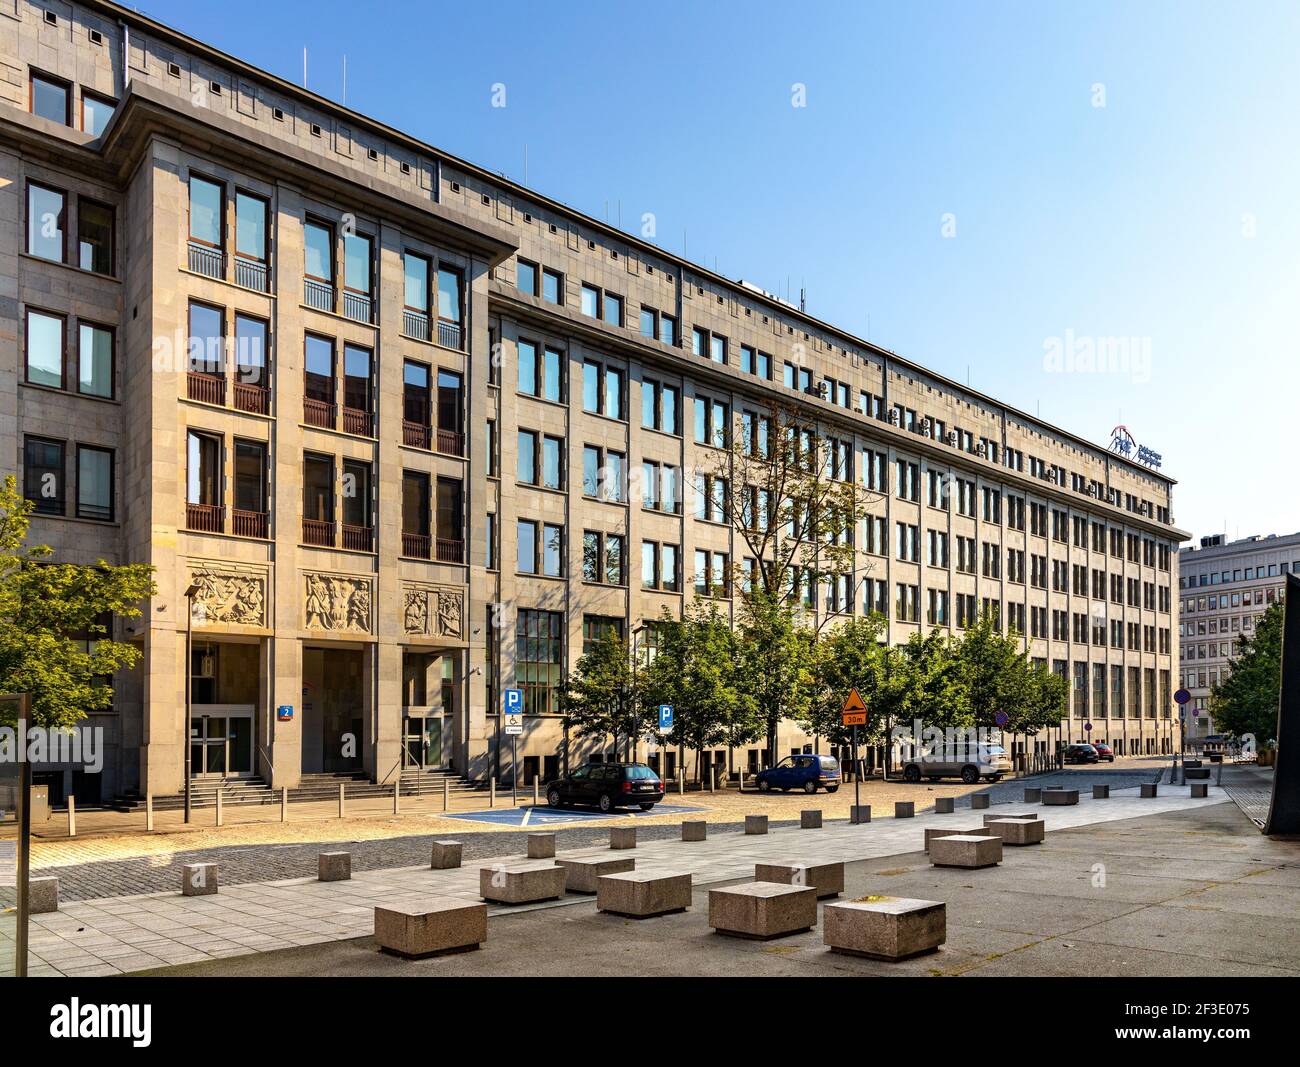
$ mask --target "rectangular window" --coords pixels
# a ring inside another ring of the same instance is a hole
[[[623,326],[623,301],[622,297],[608,292],[603,295],[603,317],[605,322],[611,325],[619,327]]]
[[[580,295],[580,310],[583,315],[594,318],[600,318],[600,289],[585,283],[581,286]]]
[[[267,449],[264,443],[237,439],[234,443],[234,483],[233,504],[236,514],[236,532],[244,532],[239,530],[239,512],[251,516],[264,517],[267,510]],[[255,536],[265,536],[265,525]]]
[[[517,436],[517,480],[527,484],[537,484],[537,468],[536,455],[538,434],[530,430],[519,430]]]
[[[113,397],[114,371],[114,333],[108,328],[82,322],[78,326],[78,390],[81,394],[109,398]]]
[[[403,555],[420,558],[429,558],[430,514],[430,483],[428,475],[422,472],[403,471],[402,502]]]
[[[367,436],[372,433],[371,419],[374,404],[373,355],[369,349],[345,343],[343,364],[344,382],[344,430]]]
[[[189,240],[215,248],[223,248],[224,220],[224,189],[222,185],[192,174],[189,180]]]
[[[532,296],[536,296],[538,291],[538,274],[537,265],[523,259],[518,259],[516,266],[516,286],[518,290]]]
[[[652,339],[658,339],[658,315],[654,309],[643,306],[640,311],[640,332],[641,336]]]
[[[563,654],[564,616],[560,613],[521,608],[517,614],[515,670],[515,683],[524,691],[524,712],[529,715],[554,714],[558,709],[558,693],[563,675]]]
[[[373,524],[371,511],[372,487],[371,464],[366,462],[346,458],[343,463],[342,498],[342,520],[344,524],[343,547],[368,551],[370,547],[369,532]]]
[[[427,325],[427,319],[430,303],[429,295],[430,261],[425,257],[413,252],[405,252],[403,257],[404,279],[404,310],[415,314],[416,322],[411,322],[408,317],[406,333],[421,340],[429,340]],[[413,333],[412,326],[416,327]]]
[[[266,321],[237,312],[235,319],[236,396],[239,403],[239,386],[242,385],[262,390],[269,389],[268,347],[269,327]],[[261,399],[261,406],[255,410],[261,413],[266,413],[265,399]]]
[[[463,494],[462,482],[457,478],[437,477],[435,491],[435,534],[439,542],[437,558],[443,562],[456,563],[463,562],[461,551],[464,533]]]
[[[563,276],[558,272],[544,268],[542,272],[542,294],[544,301],[560,306],[563,302]]]
[[[221,502],[221,440],[213,436],[190,431],[187,435],[187,503],[211,507],[219,506]]]
[[[268,229],[269,207],[265,199],[237,190],[235,197],[236,222],[235,251],[237,259],[242,260],[250,269],[246,275],[237,272],[236,280],[247,287],[265,291],[266,287],[265,265],[268,261]]]
[[[306,400],[325,405],[334,405],[335,396],[334,343],[332,339],[306,333],[304,344],[304,388]]]
[[[62,125],[71,126],[71,86],[64,81],[33,71],[30,77],[30,107],[31,113]]]
[[[26,315],[26,382],[58,389],[64,388],[64,364],[65,320],[60,316],[28,309]]]
[[[368,297],[371,292],[372,250],[372,241],[369,236],[353,232],[345,232],[343,238],[344,272],[344,286],[348,291]]]
[[[66,247],[66,196],[63,192],[29,182],[27,202],[27,237],[26,248],[28,254],[56,262],[64,262]]]
[[[463,278],[460,269],[440,264],[438,272],[438,310],[440,322],[449,326],[459,328],[463,313]],[[459,347],[459,337],[456,342],[449,347]],[[446,345],[448,338],[443,336],[440,340]]]
[[[304,273],[309,279],[332,286],[334,278],[334,244],[332,227],[327,224],[307,219],[304,225]]]
[[[65,515],[65,446],[62,442],[27,436],[24,441],[24,498],[33,503],[35,513],[47,515]]]
[[[81,269],[106,275],[113,274],[114,242],[114,211],[109,206],[81,197],[78,201],[78,263]]]

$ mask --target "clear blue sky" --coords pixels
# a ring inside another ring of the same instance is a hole
[[[150,15],[299,84],[306,45],[310,89],[339,100],[347,55],[347,105],[493,170],[523,180],[546,195],[631,229],[653,211],[661,246],[774,291],[806,287],[810,312],[1102,444],[1118,421],[1161,455],[1176,479],[1175,519],[1196,535],[1227,530],[1228,536],[1300,530],[1293,469],[1300,269],[1297,4],[921,3],[528,3],[456,4],[154,0]],[[1054,339],[1077,346],[1123,338],[1129,357],[1110,371],[1048,367]],[[806,107],[791,106],[793,84],[806,85]],[[506,85],[506,107],[492,107],[493,84]]]

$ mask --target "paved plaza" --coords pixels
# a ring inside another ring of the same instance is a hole
[[[992,871],[935,873],[918,853],[925,827],[965,825],[977,816],[963,809],[949,816],[925,812],[912,819],[893,819],[891,812],[877,811],[873,823],[857,826],[832,821],[816,831],[783,826],[764,836],[714,832],[706,843],[687,843],[673,837],[641,840],[634,854],[638,871],[690,871],[697,887],[752,878],[754,863],[841,861],[866,869],[881,860],[891,882],[885,891],[946,899],[922,888],[891,881],[914,869],[920,879],[980,887],[1031,896],[1040,888],[1049,900],[1049,882],[1061,876],[1115,905],[1142,903],[1109,890],[1088,890],[1097,854],[1066,852],[1063,838],[1080,829],[1123,823],[1133,857],[1122,862],[1145,868],[1142,878],[1171,878],[1207,891],[1215,882],[1266,874],[1300,855],[1295,846],[1265,841],[1219,788],[1211,787],[1208,799],[1191,800],[1185,788],[1166,787],[1157,798],[1140,799],[1137,789],[1114,791],[1108,801],[1083,797],[1076,807],[1034,808],[1046,822],[1049,837],[1044,848],[1008,850],[1003,866]],[[218,896],[184,898],[179,894],[179,876],[167,890],[68,902],[58,913],[32,917],[32,975],[107,975],[348,941],[370,935],[374,905],[441,896],[478,900],[478,863],[472,858],[459,870],[429,871],[426,848],[407,865],[357,871],[350,882],[321,883],[310,877],[276,878],[223,885]],[[1248,832],[1255,851],[1244,860],[1209,850],[1210,836],[1198,836],[1198,819],[1221,821],[1225,816]],[[560,901],[521,908],[490,907],[490,932],[507,916],[511,926],[528,920],[521,912],[556,910],[577,919],[591,911],[590,898],[569,894]],[[1154,817],[1175,816],[1190,821],[1173,836],[1143,825]],[[564,830],[558,839],[561,850],[595,844],[589,829],[583,837]],[[993,806],[1012,813],[1026,807],[1018,803]],[[1066,863],[1065,873],[1044,874],[1054,864]],[[1162,861],[1167,844],[1183,851]],[[996,938],[988,951],[1004,951],[1004,939]],[[522,852],[523,835],[511,834],[518,848]]]

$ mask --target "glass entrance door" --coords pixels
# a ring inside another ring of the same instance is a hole
[[[403,748],[404,767],[422,769],[439,767],[442,763],[442,719],[437,717],[407,717],[404,721]]]
[[[253,723],[251,716],[193,714],[192,718],[191,741],[191,762],[192,774],[194,778],[240,776],[252,774]]]

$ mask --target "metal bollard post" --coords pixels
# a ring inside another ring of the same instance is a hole
[[[400,811],[400,779],[394,783],[392,813],[396,816]]]
[[[145,798],[146,812],[146,830],[151,833],[154,828],[154,820],[153,797],[152,792],[148,791]]]
[[[345,817],[346,806],[345,805],[345,784],[341,782],[339,787],[338,810],[338,816],[341,820]]]
[[[684,795],[685,791],[685,778],[684,769],[679,768],[678,773],[678,788],[679,794]]]
[[[716,764],[710,766],[710,793],[716,792],[717,786],[717,771]]]
[[[76,821],[75,796],[70,794],[67,801],[68,807],[68,837],[76,837]]]
[[[287,786],[282,786],[281,793],[281,816],[280,821],[283,823],[288,821],[288,790]]]
[[[224,822],[223,799],[222,790],[219,785],[215,794],[215,825],[219,827],[223,826]]]
[[[540,781],[539,777],[535,777],[533,783],[533,805],[537,807],[540,803]]]
[[[739,772],[739,791],[743,794],[745,786],[745,772],[742,768]]]
[[[489,783],[489,804],[490,808],[495,806],[496,792],[496,780],[495,776],[490,776]]]
[[[444,778],[443,783],[443,804],[442,809],[445,813],[449,808],[449,793],[450,795],[449,779]]]

